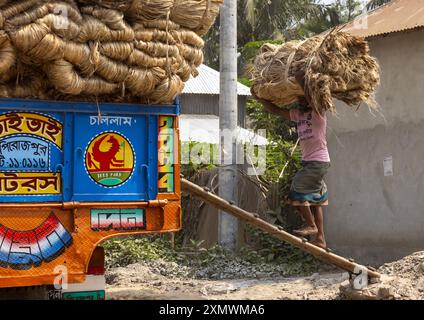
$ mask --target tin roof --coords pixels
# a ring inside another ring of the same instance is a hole
[[[201,94],[220,95],[220,73],[217,71],[203,64],[198,67],[199,74],[196,78],[191,77],[186,83],[182,94]],[[248,87],[238,82],[238,96],[251,96],[250,90]]]
[[[180,140],[184,142],[196,142],[214,144],[219,144],[220,138],[220,130],[219,117],[214,115],[202,115],[182,114],[180,117]],[[235,132],[235,137],[240,143],[245,144],[247,143],[260,146],[268,145],[268,141],[266,137],[261,136],[253,131],[238,126]]]
[[[394,0],[368,13],[359,16],[345,26],[342,30],[356,36],[370,37],[419,28],[424,26],[424,0]]]

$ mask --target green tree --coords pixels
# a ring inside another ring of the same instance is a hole
[[[275,0],[271,1],[255,0],[239,0],[239,27],[247,31],[241,34],[241,43],[244,44],[250,41],[255,41],[267,39],[283,39],[285,36],[285,31],[291,29],[297,24],[312,10],[314,10],[315,4],[315,0]]]
[[[239,49],[241,50],[245,44],[256,41],[269,40],[281,41],[309,37],[349,21],[358,15],[361,11],[361,2],[358,0],[336,0],[330,4],[324,4],[319,0],[238,0],[238,37]],[[205,62],[210,66],[217,69],[219,65],[219,18],[206,36],[205,55]],[[388,0],[372,0],[376,2]]]
[[[375,9],[385,4],[390,2],[392,0],[370,0],[366,5],[367,10],[370,11]]]
[[[336,0],[330,4],[322,4],[318,3],[311,7],[306,18],[299,26],[297,30],[298,36],[303,37],[309,37],[323,32],[329,29],[347,22],[351,20],[361,13],[362,6],[360,1],[356,0]]]
[[[281,40],[287,37],[289,31],[293,29],[296,25],[300,23],[310,10],[314,10],[315,0],[238,0],[238,41],[240,50],[247,42],[270,39]],[[205,62],[210,66],[214,68],[219,68],[219,17],[215,24],[205,37]]]

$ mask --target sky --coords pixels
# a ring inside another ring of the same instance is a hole
[[[330,4],[335,2],[337,0],[320,0],[318,1],[324,4]],[[369,0],[357,0],[359,1],[364,5],[361,8],[361,10],[365,10],[365,6],[368,1]]]
[[[330,4],[336,1],[334,0],[319,0],[323,3],[326,4]],[[367,1],[368,0],[360,0],[364,5]]]

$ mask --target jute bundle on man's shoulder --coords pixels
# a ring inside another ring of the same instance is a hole
[[[87,0],[75,1],[71,0],[59,1],[24,0],[16,1],[0,0],[0,97],[88,99],[95,97],[100,101],[118,101],[156,103],[169,103],[183,90],[184,84],[191,75],[196,76],[198,66],[202,63],[204,42],[201,38],[213,24],[223,0],[137,0],[127,1]]]
[[[373,96],[380,79],[378,61],[370,55],[368,43],[364,39],[341,32],[332,32],[326,35],[313,37],[303,41],[293,41],[278,45],[264,44],[256,58],[252,73],[253,86],[252,90],[256,96],[282,106],[295,102],[299,96],[305,96],[312,108],[321,113],[335,110],[332,98],[336,98],[352,106],[357,106],[362,102],[366,102],[371,106],[375,105]]]

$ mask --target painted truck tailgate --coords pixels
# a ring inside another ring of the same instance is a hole
[[[181,227],[181,208],[180,201],[178,123],[179,104],[154,106],[0,99],[0,287],[50,285],[55,281],[57,267],[65,268],[71,284],[84,281],[92,252],[102,241],[113,236],[178,231]]]
[[[98,201],[153,200],[158,196],[158,166],[160,122],[166,123],[166,114],[170,111],[177,112],[177,107],[152,107],[101,105],[96,112],[91,112],[90,104],[74,104],[26,102],[15,109],[5,101],[1,101],[0,108],[6,110],[0,114],[0,202],[82,201]],[[24,108],[29,111],[18,112]],[[55,111],[62,108],[62,112]]]

